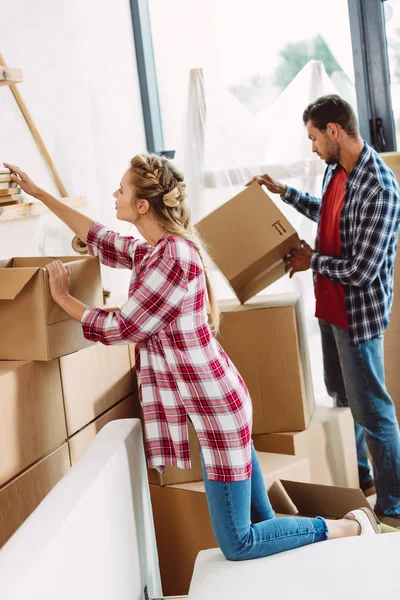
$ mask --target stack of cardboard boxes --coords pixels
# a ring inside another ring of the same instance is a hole
[[[52,258],[21,258],[4,261],[0,268],[0,520],[0,548],[76,460],[103,425],[114,418],[133,417],[137,403],[136,380],[131,368],[128,346],[109,347],[90,343],[83,336],[80,324],[69,318],[51,299],[45,266]],[[71,288],[78,299],[90,305],[102,306],[102,292],[98,259],[90,257],[64,257],[63,261],[71,266]]]
[[[11,173],[9,169],[5,168],[0,168],[0,207],[17,204],[21,201],[21,189],[16,182],[11,181]]]
[[[359,487],[353,419],[348,408],[315,408],[305,324],[301,296],[294,293],[277,296],[253,297],[285,273],[284,256],[300,242],[296,233],[285,217],[257,184],[253,184],[198,224],[198,228],[216,263],[240,301],[220,303],[222,313],[219,342],[240,372],[249,389],[253,405],[253,440],[273,507],[279,514],[319,514],[333,518],[343,516],[348,509],[368,504]],[[209,518],[196,441],[192,433],[192,471],[167,468],[163,476],[149,477],[164,594],[187,594],[196,554],[203,549],[217,546]],[[324,509],[325,498],[333,499]],[[297,487],[293,490],[289,482],[295,482]]]

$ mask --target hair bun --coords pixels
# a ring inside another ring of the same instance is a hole
[[[163,196],[163,201],[165,205],[169,207],[174,208],[178,206],[182,200],[181,193],[177,186],[175,187]]]

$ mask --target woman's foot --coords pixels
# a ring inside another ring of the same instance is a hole
[[[375,516],[369,508],[361,508],[347,513],[342,519],[336,520],[325,520],[328,528],[328,535],[329,539],[334,539],[364,535],[373,535],[380,532],[380,528]]]
[[[380,525],[375,516],[371,510],[365,507],[352,511],[348,513],[343,518],[357,522],[359,526],[359,535],[373,535],[381,533]]]

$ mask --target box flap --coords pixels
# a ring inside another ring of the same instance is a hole
[[[363,492],[359,489],[354,489],[315,484],[281,480],[281,482],[288,495],[297,508],[299,514],[307,516],[321,516],[335,518],[341,518],[349,511],[363,507],[371,508]]]
[[[0,268],[0,300],[13,300],[22,290],[32,278],[40,269],[40,267],[32,268]]]
[[[269,489],[268,492],[268,496],[272,506],[275,512],[286,515],[297,515],[297,509],[295,505],[282,485],[281,481],[275,481]]]
[[[65,264],[83,260],[87,259],[87,255],[83,256],[53,256],[55,257],[48,256],[44,257],[40,256],[26,257],[16,257],[12,259],[12,267],[18,268],[23,267],[44,267],[46,266],[55,260],[60,260]]]

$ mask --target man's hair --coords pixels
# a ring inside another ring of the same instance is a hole
[[[337,95],[327,95],[319,98],[308,106],[303,113],[303,121],[305,125],[310,121],[318,129],[322,132],[326,131],[328,123],[335,123],[341,126],[349,137],[356,137],[359,132],[357,119],[353,109],[349,103]]]

